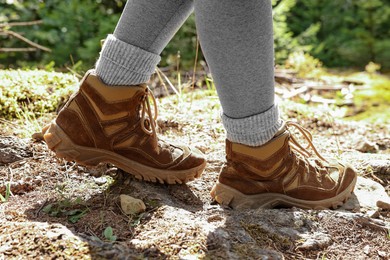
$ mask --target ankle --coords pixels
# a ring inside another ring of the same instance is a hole
[[[278,107],[279,106],[275,105],[263,113],[244,118],[234,119],[236,118],[231,118],[223,114],[222,116],[222,120],[227,133],[227,139],[232,142],[254,147],[263,145],[264,144],[271,140],[280,129],[283,124],[282,120],[280,120]]]

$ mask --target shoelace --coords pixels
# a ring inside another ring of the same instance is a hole
[[[143,104],[142,102],[141,121],[141,127],[144,132],[150,135],[155,134],[156,134],[156,129],[157,125],[156,121],[158,116],[158,111],[156,103],[156,100],[151,90],[147,86],[145,93],[145,94],[142,99]],[[154,113],[152,113],[151,105],[149,99],[150,98],[151,98],[153,102],[154,109]],[[147,125],[151,125],[151,129],[148,129]],[[146,116],[147,113],[147,118]]]
[[[327,161],[318,151],[315,147],[312,141],[312,134],[305,128],[296,123],[291,121],[287,121],[286,123],[286,127],[288,128],[290,127],[294,127],[302,134],[304,138],[308,143],[307,147],[302,147],[297,140],[290,131],[290,144],[292,149],[293,149],[302,155],[307,158],[311,156],[312,154],[307,150],[311,148],[318,157],[319,158],[324,161],[327,162]]]

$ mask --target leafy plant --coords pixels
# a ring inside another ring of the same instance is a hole
[[[113,230],[111,226],[107,226],[103,232],[103,234],[105,238],[106,239],[111,242],[115,242],[117,238],[118,237],[114,235]]]
[[[141,222],[142,218],[144,217],[145,213],[141,213],[141,214],[133,216],[131,224],[132,227],[138,226]]]
[[[51,203],[45,206],[42,211],[48,214],[53,217],[59,217],[66,216],[69,222],[74,223],[78,222],[81,218],[87,214],[89,210],[87,207],[82,204],[82,202],[81,198],[76,198],[75,200],[65,199],[57,202]],[[78,206],[84,206],[81,208],[74,208]]]
[[[322,62],[317,59],[313,57],[307,53],[301,52],[292,52],[288,57],[288,58],[285,63],[285,67],[288,68],[294,69],[299,77],[312,77],[316,78],[325,72],[322,69]]]
[[[383,65],[382,68],[390,68],[390,32],[387,27],[390,22],[390,8],[388,0],[375,0],[369,1],[361,0],[351,1],[347,0],[333,1],[325,1],[297,0],[295,4],[287,15],[287,22],[294,37],[299,37],[311,27],[315,25],[317,26],[310,37],[304,37],[299,39],[299,45],[313,46],[308,51],[313,56],[320,59],[326,66],[358,66],[362,68],[370,61]]]
[[[273,9],[273,13],[274,21],[273,28],[274,26],[275,50],[275,57],[276,63],[281,64],[285,60],[286,60],[290,52],[296,51],[298,46],[296,39],[294,39],[293,34],[290,30],[287,21],[287,16],[290,11],[295,5],[297,0],[272,0]]]
[[[205,78],[205,82],[206,84],[207,90],[211,91],[215,91],[216,89],[215,85],[212,79],[208,77]]]

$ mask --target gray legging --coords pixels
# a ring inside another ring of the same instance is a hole
[[[194,0],[155,0],[151,1],[141,0],[128,0],[114,33],[107,38],[96,67],[96,71],[103,81],[110,85],[131,85],[145,82],[149,79],[160,59],[160,54],[164,48],[191,13],[195,9],[196,24],[201,46],[214,80],[223,110],[222,119],[227,132],[227,138],[231,141],[254,146],[263,144],[271,139],[281,125],[277,107],[274,103],[274,92],[272,10],[270,0]]]

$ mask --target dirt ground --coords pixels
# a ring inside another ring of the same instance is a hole
[[[12,136],[13,126],[2,125],[1,138],[17,151],[20,158],[14,162],[0,164],[0,192],[4,197],[9,182],[13,195],[0,205],[0,259],[209,259],[390,259],[389,210],[379,210],[374,217],[369,217],[363,212],[314,211],[295,209],[249,210],[239,212],[217,205],[209,195],[210,189],[217,179],[218,173],[224,162],[224,131],[219,118],[220,109],[216,96],[196,92],[182,97],[173,96],[159,100],[160,114],[159,121],[160,131],[163,138],[191,144],[201,150],[207,158],[208,164],[202,177],[187,184],[179,185],[169,185],[141,182],[112,165],[102,165],[96,168],[89,168],[58,159],[48,150],[43,142],[30,139],[20,140]],[[284,100],[280,105],[285,119],[295,120],[313,132],[315,143],[321,153],[347,160],[359,171],[359,175],[375,180],[385,187],[388,194],[390,190],[390,138],[388,125],[371,125],[360,122],[336,121],[324,107],[312,108]],[[135,215],[126,215],[120,208],[119,197],[123,193],[142,200],[146,206],[146,212]],[[311,237],[305,239],[305,234]]]

